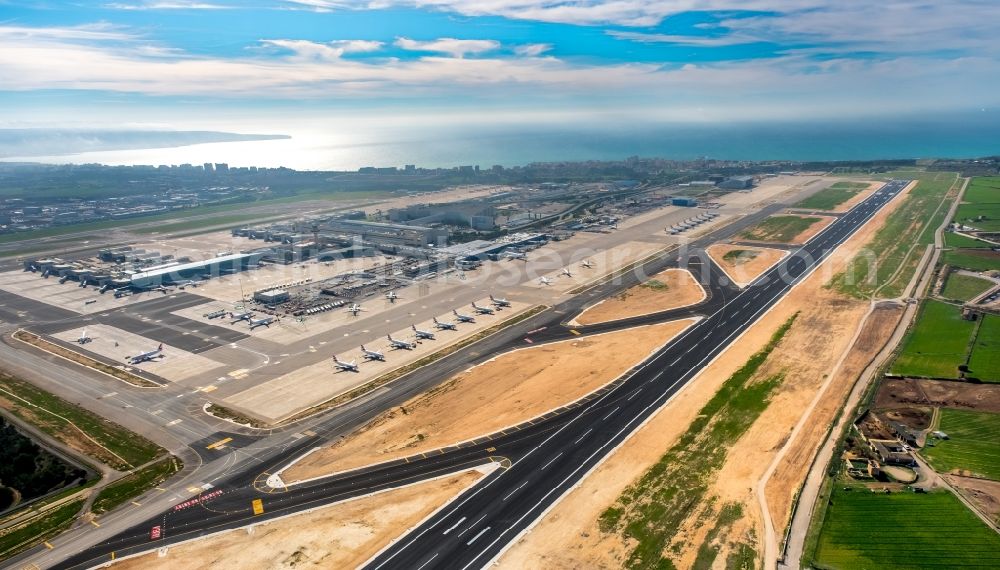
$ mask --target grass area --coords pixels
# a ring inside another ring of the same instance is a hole
[[[1000,317],[988,314],[983,316],[972,349],[972,354],[969,360],[969,376],[976,378],[985,382],[1000,383]]]
[[[757,225],[746,230],[740,234],[741,238],[750,240],[789,243],[797,236],[815,223],[822,220],[818,217],[809,217],[790,215],[779,215],[770,217]]]
[[[32,547],[58,534],[70,526],[80,511],[84,503],[82,498],[53,509],[42,516],[32,519],[23,525],[15,526],[0,530],[0,561]]]
[[[760,253],[759,251],[738,249],[733,249],[722,256],[724,260],[735,265],[746,263],[757,257]]]
[[[960,249],[943,252],[941,259],[943,263],[953,266],[975,271],[981,271],[1000,270],[1000,252],[996,252],[988,250],[968,249]]]
[[[174,456],[170,456],[131,473],[112,483],[102,489],[92,504],[92,512],[99,514],[109,511],[122,504],[139,496],[181,470],[183,466],[182,462]]]
[[[880,568],[891,568],[897,570],[939,568],[995,568],[1000,566],[1000,537],[950,493],[944,491],[922,494],[909,492],[873,493],[862,486],[837,487],[831,497],[814,558],[814,567],[844,570],[866,570]]]
[[[892,372],[896,374],[919,377],[954,378],[958,377],[958,366],[965,363],[975,323],[961,318],[961,308],[942,302],[927,299],[922,306],[914,327],[908,332],[901,351],[892,366]]]
[[[135,234],[151,234],[156,233],[160,234],[182,232],[223,225],[238,225],[244,222],[261,219],[270,216],[270,214],[259,214],[236,214],[214,217],[203,218],[170,224],[160,225],[136,229]],[[288,214],[288,217],[294,217],[294,214]]]
[[[599,522],[603,532],[618,532],[632,547],[624,568],[672,568],[674,564],[663,556],[693,507],[704,500],[713,476],[725,462],[729,447],[739,439],[769,405],[771,395],[784,378],[781,374],[761,379],[755,379],[755,374],[794,323],[794,315],[772,337],[767,345],[749,359],[747,363],[730,377],[713,397],[700,411],[698,416],[661,459],[625,490],[615,503],[601,515]],[[710,553],[705,553],[706,559],[712,557]]]
[[[934,232],[944,221],[947,211],[947,204],[942,204],[947,198],[957,196],[956,174],[941,172],[902,171],[889,173],[887,177],[910,179],[919,179],[919,184],[908,193],[861,253],[852,259],[845,271],[835,276],[830,282],[830,286],[846,294],[863,299],[869,298],[876,294],[884,298],[898,297],[909,282],[923,253],[923,249],[916,246],[933,243]]]
[[[953,470],[964,470],[969,471],[976,476],[1000,481],[1000,414],[956,409],[941,408],[939,429],[947,434],[949,439],[945,440],[929,439],[934,445],[925,447],[921,453],[938,472],[949,472]]]
[[[670,288],[666,283],[656,279],[650,279],[642,284],[642,286],[653,290],[660,291],[664,291]]]
[[[950,273],[947,278],[941,294],[944,298],[957,300],[963,302],[968,301],[988,290],[994,286],[994,282],[989,280],[969,275],[954,273]]]
[[[954,220],[968,226],[987,231],[1000,231],[1000,177],[977,177],[972,180],[964,195],[963,202],[958,209]]]
[[[845,182],[839,182],[796,203],[795,207],[808,209],[831,210],[857,196],[861,190],[867,188],[868,184]],[[848,184],[853,185],[860,184],[860,188],[840,186],[842,184]]]
[[[61,442],[114,468],[125,470],[144,464],[163,454],[165,450],[148,440],[110,421],[23,381],[0,372],[0,406],[24,421],[30,423]]]
[[[946,247],[960,249],[990,249],[994,246],[987,242],[951,232],[945,232],[944,237],[944,243]]]

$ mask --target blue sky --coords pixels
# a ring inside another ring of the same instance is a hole
[[[980,0],[931,1],[717,0],[370,0],[125,0],[74,2],[0,0],[0,126],[124,125],[281,131],[283,125],[345,120],[359,126],[399,121],[414,125],[470,121],[652,123],[795,120],[993,110],[1000,92],[1000,36],[994,32],[1000,3]]]

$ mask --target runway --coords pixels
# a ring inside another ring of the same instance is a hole
[[[368,568],[479,568],[487,565],[561,497],[759,317],[909,183],[894,180],[840,218],[742,291],[717,281],[724,275],[702,257],[701,274],[710,279],[710,298],[696,310],[708,316],[644,362],[620,382],[589,399],[507,435],[477,441],[416,460],[388,463],[269,493],[260,479],[318,442],[307,436],[235,471],[207,492],[222,491],[192,507],[163,512],[61,562],[55,568],[85,568],[108,562],[113,553],[117,558],[221,530],[237,528],[270,518],[493,461],[505,465],[445,509],[386,550],[370,563]],[[462,350],[412,374],[405,388],[365,401],[372,411],[390,402],[401,402],[473,362],[522,344],[526,331],[547,327],[531,339],[539,343],[558,340],[571,333],[560,322],[571,317],[594,298],[632,285],[627,276],[623,283],[600,286],[477,345],[485,354],[473,359]],[[587,332],[661,321],[684,316],[688,309],[588,327]],[[647,273],[674,261],[666,258],[652,262]],[[253,514],[252,500],[262,499],[264,514]],[[160,526],[161,539],[150,540],[152,527]],[[748,215],[745,224],[757,222]]]

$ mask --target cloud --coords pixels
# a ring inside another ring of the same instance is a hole
[[[553,46],[550,44],[536,43],[534,44],[527,44],[514,47],[515,54],[524,57],[540,57],[542,54],[551,50]]]
[[[394,43],[397,47],[410,51],[417,51],[443,53],[455,58],[462,58],[469,54],[479,54],[495,50],[500,47],[500,43],[494,40],[472,40],[466,39],[444,38],[428,41],[420,41],[399,36]]]
[[[210,3],[193,0],[148,0],[146,1],[129,3],[123,2],[117,2],[105,4],[105,8],[121,10],[213,10],[230,9],[236,7],[227,5]]]
[[[640,43],[653,44],[663,43],[689,46],[716,47],[729,46],[764,41],[759,38],[740,34],[730,34],[716,37],[702,36],[686,36],[669,34],[614,30],[606,30],[606,34],[616,38]]]
[[[301,59],[331,60],[340,58],[345,54],[375,52],[384,46],[384,42],[365,40],[337,40],[325,43],[321,43],[305,40],[277,39],[260,40],[261,46],[278,48],[292,53],[296,58]]]

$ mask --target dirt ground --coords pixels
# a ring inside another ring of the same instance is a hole
[[[766,271],[783,258],[788,255],[787,251],[769,248],[743,246],[728,244],[714,244],[705,250],[737,286],[744,287]],[[725,259],[726,254],[734,250],[752,252],[730,260]]]
[[[977,384],[948,381],[904,379],[884,379],[875,398],[875,406],[880,409],[909,408],[915,406],[928,406],[945,407],[993,412],[1000,412],[1000,384]]]
[[[744,538],[750,529],[759,537],[763,534],[759,509],[752,490],[827,375],[848,345],[867,308],[865,304],[839,297],[822,286],[867,242],[901,200],[889,204],[818,269],[731,346],[569,494],[499,560],[502,568],[574,569],[579,568],[620,568],[628,549],[620,536],[601,533],[597,523],[599,515],[637,478],[664,453],[691,422],[723,382],[767,342],[771,335],[797,310],[801,315],[766,365],[790,370],[770,406],[739,442],[729,450],[730,461],[714,477],[710,495],[718,505],[728,500],[743,503],[745,516],[716,540],[723,545],[716,560],[725,560],[728,553],[726,545]],[[801,433],[795,442],[803,451],[792,449],[768,484],[767,494],[778,537],[787,525],[788,500],[798,487],[808,464],[800,458],[812,455],[839,406],[824,399],[812,415],[816,429]],[[707,505],[694,505],[681,533],[688,542],[669,555],[678,568],[690,567],[703,538],[713,523],[699,520]],[[843,377],[840,373],[828,392],[844,394],[848,389]]]
[[[161,557],[156,552],[118,562],[112,567],[121,570],[197,570],[205,568],[253,568],[274,570],[306,567],[323,568],[354,568],[362,564],[400,534],[401,530],[414,526],[447,501],[476,482],[482,475],[474,470],[340,503],[315,511],[256,526],[251,534],[240,528],[220,535],[172,547]]]
[[[960,491],[962,495],[975,505],[993,521],[1000,523],[1000,482],[954,475],[941,475],[947,482]]]
[[[692,318],[517,350],[498,357],[459,374],[428,393],[412,399],[399,408],[383,413],[354,435],[307,457],[281,474],[286,484],[379,462],[410,456],[494,432],[522,422],[577,399],[613,380],[692,324]]]
[[[602,301],[584,311],[572,322],[582,325],[588,325],[643,315],[691,305],[699,302],[705,298],[705,291],[689,271],[681,269],[669,269],[652,276],[647,282],[632,287],[617,296]],[[652,282],[659,282],[662,286]]]

